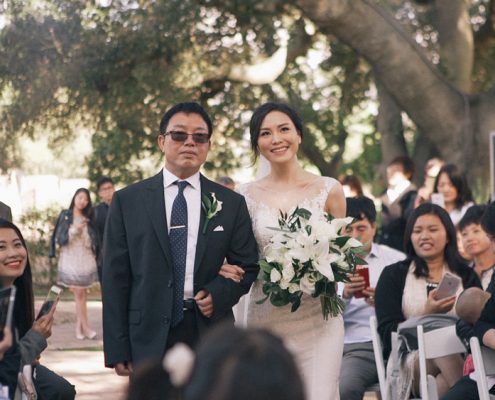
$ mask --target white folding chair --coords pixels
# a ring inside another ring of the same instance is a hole
[[[473,361],[475,370],[474,373],[476,380],[480,400],[489,400],[494,397],[490,395],[486,377],[488,375],[495,375],[495,350],[492,349],[485,346],[481,346],[477,337],[471,337],[470,342],[471,352],[473,357]]]
[[[426,360],[466,352],[465,347],[456,334],[455,325],[450,326],[433,330],[425,333],[422,325],[417,325],[417,333],[419,357],[420,377],[420,392],[422,400],[438,400],[438,394],[435,377],[427,374]]]
[[[371,330],[372,340],[375,362],[376,367],[379,381],[379,390],[382,396],[382,400],[386,400],[386,386],[385,365],[383,357],[383,352],[382,343],[377,330],[377,321],[376,316],[370,316],[370,326]],[[368,390],[371,391],[371,388]]]

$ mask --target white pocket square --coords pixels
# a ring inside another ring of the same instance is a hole
[[[224,230],[223,226],[219,225],[220,226],[215,227],[213,231],[214,232],[220,232],[224,231]]]

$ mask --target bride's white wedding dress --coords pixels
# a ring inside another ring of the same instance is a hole
[[[255,304],[259,300],[264,298],[261,281],[255,281],[251,291],[247,312],[247,325],[267,328],[283,338],[284,342],[295,356],[304,380],[308,400],[330,400],[339,399],[339,390],[338,386],[343,348],[344,329],[342,317],[329,318],[326,322],[323,318],[319,299],[304,294],[300,308],[292,314],[290,305],[275,308],[268,300],[262,304]],[[305,187],[282,193],[265,189],[255,182],[241,186],[240,192],[245,196],[252,221],[254,233],[262,256],[264,248],[268,243],[274,232],[267,227],[278,227],[278,218],[281,210],[287,212],[298,206],[310,210],[313,215],[323,215],[325,203],[329,192],[336,183],[335,178],[319,177]]]

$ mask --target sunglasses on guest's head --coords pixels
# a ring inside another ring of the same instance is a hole
[[[181,131],[170,131],[163,134],[165,136],[170,135],[173,141],[180,142],[184,142],[186,141],[188,136],[192,136],[193,141],[196,143],[203,144],[209,142],[210,137],[208,133],[195,133],[189,134],[185,132]]]

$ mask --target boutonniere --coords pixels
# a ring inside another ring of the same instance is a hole
[[[218,200],[217,199],[214,192],[209,193],[211,194],[202,194],[202,207],[206,214],[206,219],[203,228],[202,233],[205,234],[209,221],[214,217],[221,211],[223,202]]]

